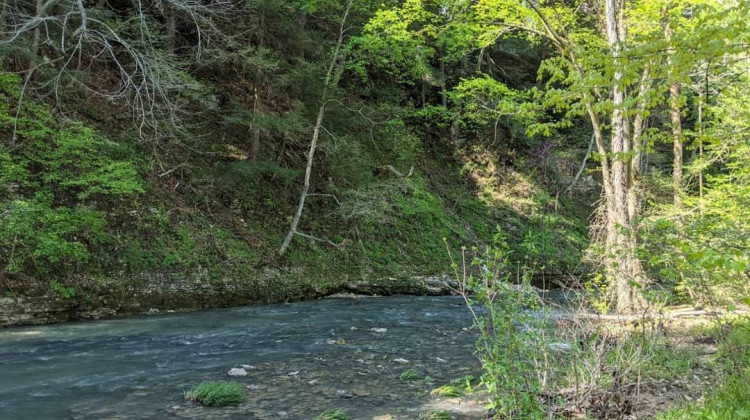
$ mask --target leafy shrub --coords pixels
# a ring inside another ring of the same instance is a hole
[[[106,220],[102,212],[84,208],[54,207],[50,196],[41,193],[30,199],[19,198],[8,202],[0,201],[1,209],[6,215],[0,219],[0,255],[4,255],[7,265],[2,268],[11,273],[16,273],[33,268],[41,272],[48,272],[55,268],[70,267],[76,262],[84,262],[90,260],[92,247],[105,241],[106,237],[103,230]]]
[[[526,269],[514,280],[509,273],[514,271],[509,258],[509,246],[504,233],[499,230],[495,237],[495,245],[488,247],[472,260],[471,267],[464,267],[460,275],[458,265],[453,264],[460,289],[474,319],[474,328],[478,330],[477,350],[482,360],[482,371],[481,382],[487,389],[490,395],[489,405],[503,418],[542,418],[545,410],[538,397],[545,391],[550,368],[545,339],[545,319],[536,312],[540,308],[541,300],[530,284],[530,274]],[[453,391],[461,388],[454,386],[445,390]]]
[[[225,406],[239,404],[243,403],[246,398],[246,392],[241,384],[234,382],[210,381],[203,382],[186,392],[185,398],[192,401],[195,401],[207,406]]]
[[[0,260],[9,261],[2,269],[13,274],[25,271],[48,272],[54,270],[69,272],[77,269],[76,264],[88,261],[93,253],[106,244],[108,237],[104,232],[107,221],[104,204],[111,204],[118,198],[144,191],[143,182],[138,173],[140,161],[131,149],[110,141],[78,123],[58,123],[48,108],[27,98],[21,102],[18,76],[0,72],[0,188],[7,191],[0,200]]]

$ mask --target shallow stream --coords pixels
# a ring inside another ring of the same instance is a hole
[[[325,410],[342,407],[356,419],[416,419],[436,402],[428,391],[461,376],[478,373],[479,365],[473,353],[473,335],[466,329],[472,324],[460,297],[391,297],[385,298],[329,299],[289,304],[245,307],[202,312],[137,317],[0,330],[0,420],[93,419],[310,419]],[[247,377],[233,378],[248,387],[249,400],[238,407],[204,408],[184,400],[184,390],[204,380],[229,380],[229,369],[249,364]],[[398,376],[409,368],[431,381],[401,381]]]

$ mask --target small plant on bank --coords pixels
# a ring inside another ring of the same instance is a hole
[[[224,406],[240,404],[244,402],[246,398],[246,393],[241,383],[220,381],[208,381],[203,382],[186,392],[185,397],[187,400],[194,401],[206,406]]]
[[[417,381],[421,379],[421,376],[415,371],[410,369],[404,371],[400,374],[399,379],[406,382],[411,381]]]
[[[341,409],[332,410],[326,411],[317,416],[314,420],[350,420],[351,418],[345,410]]]
[[[435,389],[431,391],[431,395],[452,398],[463,396],[465,392],[462,388],[454,385],[448,384],[449,385],[444,385]]]
[[[478,331],[477,351],[482,360],[482,374],[480,381],[490,393],[489,407],[495,411],[500,418],[525,418],[532,419],[545,417],[541,396],[548,390],[551,368],[545,332],[546,317],[540,315],[542,307],[540,298],[530,283],[531,274],[529,270],[513,266],[510,262],[510,248],[505,234],[499,228],[494,240],[495,245],[488,247],[467,264],[465,248],[462,254],[462,268],[454,262],[452,266],[463,297],[474,321],[474,329]],[[445,396],[463,394],[465,390],[453,384],[436,389],[434,393]]]
[[[459,388],[464,390],[466,392],[470,392],[473,387],[472,383],[477,379],[472,375],[466,375],[466,376],[458,378],[452,381],[451,384],[452,385]]]

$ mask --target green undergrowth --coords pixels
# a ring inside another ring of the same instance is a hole
[[[498,223],[508,228],[512,258],[534,262],[535,270],[562,273],[577,270],[581,250],[586,247],[585,226],[576,205],[563,199],[555,204],[541,183],[533,181],[528,207],[519,211],[501,202],[489,203],[481,195],[489,192],[474,185],[444,150],[423,149],[422,141],[399,125],[383,132],[393,136],[386,161],[397,163],[401,171],[414,165],[413,175],[406,177],[372,173],[373,161],[356,168],[356,174],[336,173],[342,186],[327,186],[338,197],[311,197],[300,222],[300,231],[339,245],[297,236],[283,259],[276,254],[287,230],[299,187],[299,172],[268,162],[250,164],[243,161],[217,163],[213,169],[189,161],[155,177],[151,151],[130,134],[98,132],[79,121],[62,121],[50,108],[27,97],[21,102],[21,80],[16,76],[0,72],[0,214],[0,257],[3,274],[40,280],[34,287],[20,286],[13,293],[52,294],[68,300],[82,299],[94,292],[81,279],[132,279],[155,272],[176,276],[206,278],[208,285],[230,279],[255,280],[263,269],[283,270],[289,281],[278,282],[259,300],[298,299],[336,291],[349,281],[378,281],[372,292],[410,291],[413,276],[444,273],[451,264],[445,251],[445,238],[453,246],[490,243]]]
[[[676,408],[657,416],[657,420],[738,420],[750,418],[750,345],[750,320],[744,319],[726,327],[731,329],[719,346],[715,361],[720,369],[721,380],[718,389],[707,391],[702,402]],[[715,331],[714,335],[721,335]]]
[[[345,410],[341,409],[332,410],[326,411],[315,417],[314,420],[350,420],[351,418],[349,414]]]
[[[210,381],[208,382],[203,382],[186,392],[185,397],[187,400],[194,401],[207,406],[226,406],[240,404],[244,402],[246,398],[246,393],[241,383],[233,382]]]
[[[472,392],[476,385],[476,378],[471,375],[467,375],[467,376],[455,379],[448,384],[446,384],[432,390],[431,395],[451,398],[460,397]]]

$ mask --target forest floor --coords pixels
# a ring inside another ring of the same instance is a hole
[[[670,360],[664,360],[664,363],[679,367],[675,369],[662,365],[658,371],[648,370],[644,372],[635,401],[631,418],[636,419],[653,419],[658,414],[674,407],[701,401],[705,393],[718,387],[720,376],[716,360],[716,354],[718,350],[718,338],[706,332],[712,325],[713,319],[704,316],[695,318],[674,320],[664,329],[664,336],[674,358]]]

